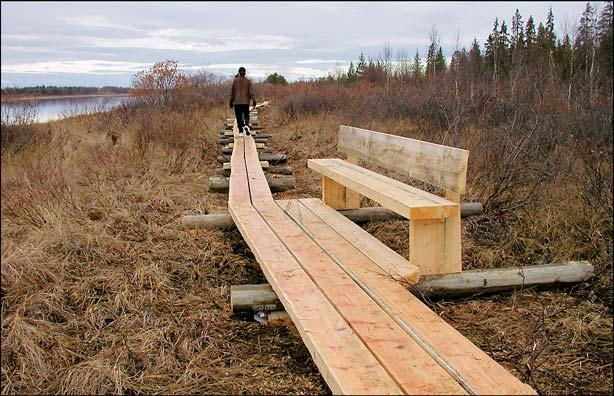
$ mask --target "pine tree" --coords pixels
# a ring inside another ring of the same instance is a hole
[[[602,70],[606,76],[612,77],[613,73],[613,1],[607,1],[600,16],[597,26],[598,59]]]
[[[576,35],[576,39],[574,45],[574,51],[576,55],[576,61],[578,66],[577,70],[585,72],[585,77],[591,76],[593,71],[596,34],[595,31],[596,26],[595,15],[595,11],[588,1],[585,10],[582,15]]]
[[[485,44],[485,53],[484,57],[486,65],[490,71],[492,71],[493,80],[497,79],[499,74],[498,66],[499,62],[499,55],[498,51],[499,41],[499,23],[497,17],[494,24],[492,33],[489,35],[487,40]]]
[[[419,51],[417,49],[411,65],[411,75],[413,79],[417,80],[421,78],[422,76],[422,62],[419,55]]]
[[[347,78],[348,82],[355,82],[357,79],[358,75],[355,68],[354,67],[353,62],[351,62],[347,73]]]
[[[524,24],[522,20],[522,16],[520,14],[517,8],[515,14],[512,19],[512,23],[511,40],[510,47],[513,53],[517,51],[517,50],[521,50],[524,46]]]
[[[555,48],[556,40],[557,42],[554,24],[554,16],[552,11],[552,7],[550,5],[549,10],[547,17],[546,24],[545,28],[546,28],[548,47],[549,50],[553,50]]]
[[[568,82],[571,77],[573,56],[573,50],[570,37],[566,34],[562,42],[559,43],[556,50],[556,63],[560,65],[561,71],[561,76],[564,81]]]
[[[435,62],[435,71],[437,74],[442,73],[446,71],[446,60],[441,47],[439,47],[436,57]]]
[[[505,77],[509,76],[510,65],[511,63],[511,58],[509,49],[510,41],[509,34],[507,28],[506,22],[503,21],[500,28],[498,36],[498,43],[497,45],[499,68],[501,76],[505,78]]]
[[[431,43],[428,48],[426,63],[426,72],[425,74],[427,77],[432,79],[434,77],[436,70],[436,49],[435,42],[431,42]]]
[[[482,71],[482,63],[483,61],[480,46],[476,38],[474,38],[471,48],[469,52],[469,69],[472,77],[475,82],[481,77]]]
[[[525,31],[525,48],[529,49],[534,47],[536,43],[536,36],[534,19],[531,15],[527,21]]]
[[[360,76],[364,73],[367,68],[367,64],[363,53],[361,53],[359,59],[359,61],[356,68],[356,72],[358,76]]]

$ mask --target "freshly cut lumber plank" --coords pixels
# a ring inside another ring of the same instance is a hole
[[[252,187],[254,181],[264,180],[262,170],[257,164],[255,154],[250,158],[249,149],[246,147],[246,162],[252,197],[252,204],[305,271],[341,314],[355,332],[396,381],[404,392],[411,394],[437,394],[464,393],[462,387],[424,351],[424,349],[391,318],[339,268],[332,259],[291,220],[272,199],[267,200],[254,197],[254,191],[260,190],[260,186]],[[246,138],[246,146],[250,142]]]
[[[462,271],[462,247],[461,240],[462,236],[461,217],[461,213],[457,213],[444,219],[444,231],[443,236],[444,246],[443,250],[444,254],[442,264],[441,274],[448,273],[457,273]],[[460,205],[460,194],[446,190],[446,198]]]
[[[594,268],[588,261],[528,266],[523,267],[465,271],[455,274],[446,274],[423,277],[420,282],[411,290],[417,293],[427,295],[431,297],[463,296],[472,294],[487,293],[539,286],[554,286],[581,282],[590,279],[594,273]]]
[[[465,189],[468,157],[468,151],[456,148],[393,135],[342,125],[339,130],[339,139],[338,150],[346,154],[355,156],[368,162],[382,166],[400,173],[455,192],[463,193]]]
[[[411,219],[409,222],[409,263],[420,268],[421,274],[426,275],[438,274],[447,272],[443,265],[445,252],[444,251],[445,242],[444,239],[444,217],[437,219]]]
[[[322,200],[328,205],[334,209],[338,210],[343,209],[355,209],[360,207],[359,195],[352,192],[344,186],[325,176],[322,176]]]
[[[418,267],[410,265],[407,259],[395,252],[362,228],[358,226],[339,212],[335,212],[321,220],[326,224],[332,228],[342,237],[355,248],[359,250],[376,264],[380,269],[380,274],[391,276],[397,279],[401,279],[411,284],[416,283],[420,277],[420,271]],[[304,208],[301,212],[307,211],[308,205],[311,201],[324,205],[321,201],[316,198],[308,198],[299,200],[280,200],[276,201],[283,210],[287,212],[291,205],[301,203],[300,208]]]
[[[470,393],[477,394],[536,394],[533,389],[516,378],[432,311],[415,296],[410,293],[398,282],[388,277],[378,276],[379,267],[369,260],[357,260],[355,256],[350,256],[344,261],[339,255],[344,252],[335,250],[337,245],[329,243],[326,248],[331,250],[343,263],[344,270],[351,275],[353,280],[399,324],[444,368]],[[306,199],[299,201],[315,215],[321,219],[327,219],[333,224],[338,214],[318,200]],[[322,243],[328,240],[324,238]]]
[[[232,156],[233,171],[231,177],[229,204],[229,212],[277,295],[290,315],[321,374],[334,393],[355,394],[401,394],[400,388],[347,324],[301,267],[251,204],[250,190],[245,163],[244,137],[238,141]],[[264,193],[266,182],[261,182],[254,185]],[[266,195],[259,198],[266,199]]]
[[[373,200],[407,218],[418,219],[440,218],[455,215],[459,209],[458,204],[440,197],[424,192],[418,189],[402,188],[391,181],[394,179],[386,178],[368,170],[339,159],[308,159],[308,167],[325,176]]]
[[[240,231],[260,265],[268,281],[272,286],[298,330],[314,361],[333,393],[340,394],[398,394],[402,392],[395,382],[356,335],[341,316],[331,305],[324,295],[307,275],[250,204],[229,203],[229,211]]]

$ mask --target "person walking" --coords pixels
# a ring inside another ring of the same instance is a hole
[[[234,108],[235,114],[240,135],[250,135],[249,124],[249,108],[250,100],[253,101],[254,109],[256,106],[256,100],[253,91],[251,81],[245,77],[246,73],[246,69],[244,67],[240,67],[232,85],[229,104],[230,108]]]

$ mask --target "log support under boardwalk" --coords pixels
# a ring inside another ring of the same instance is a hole
[[[582,261],[557,264],[551,264],[509,268],[464,271],[460,273],[439,275],[424,277],[415,285],[410,288],[411,292],[421,297],[438,298],[446,297],[450,298],[510,291],[531,288],[549,288],[574,284],[588,280],[593,276],[594,268],[589,262]],[[234,313],[245,311],[261,311],[265,310],[277,311],[282,306],[275,293],[269,284],[261,284],[257,285],[231,286],[231,306]]]

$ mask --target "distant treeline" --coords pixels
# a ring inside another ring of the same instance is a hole
[[[39,85],[39,86],[18,88],[16,87],[1,88],[2,95],[21,96],[35,96],[68,95],[93,95],[116,94],[127,94],[131,88],[110,86],[98,87],[61,86],[63,87]]]
[[[600,14],[588,3],[575,29],[567,29],[561,37],[557,37],[555,30],[555,19],[551,8],[548,12],[545,23],[537,22],[532,15],[525,22],[517,8],[511,19],[511,27],[504,21],[495,18],[492,31],[481,46],[475,38],[469,48],[457,46],[449,62],[445,59],[435,27],[430,34],[430,40],[425,63],[417,50],[412,60],[402,51],[394,62],[390,48],[387,44],[379,59],[366,59],[362,53],[357,63],[351,63],[347,72],[337,70],[320,81],[342,81],[351,83],[360,80],[375,82],[388,82],[392,77],[406,81],[435,80],[442,76],[452,74],[459,75],[474,82],[483,81],[510,81],[527,74],[540,75],[550,80],[559,78],[568,83],[574,81],[583,85],[587,83],[593,86],[611,84],[613,72],[613,1],[606,1]]]

